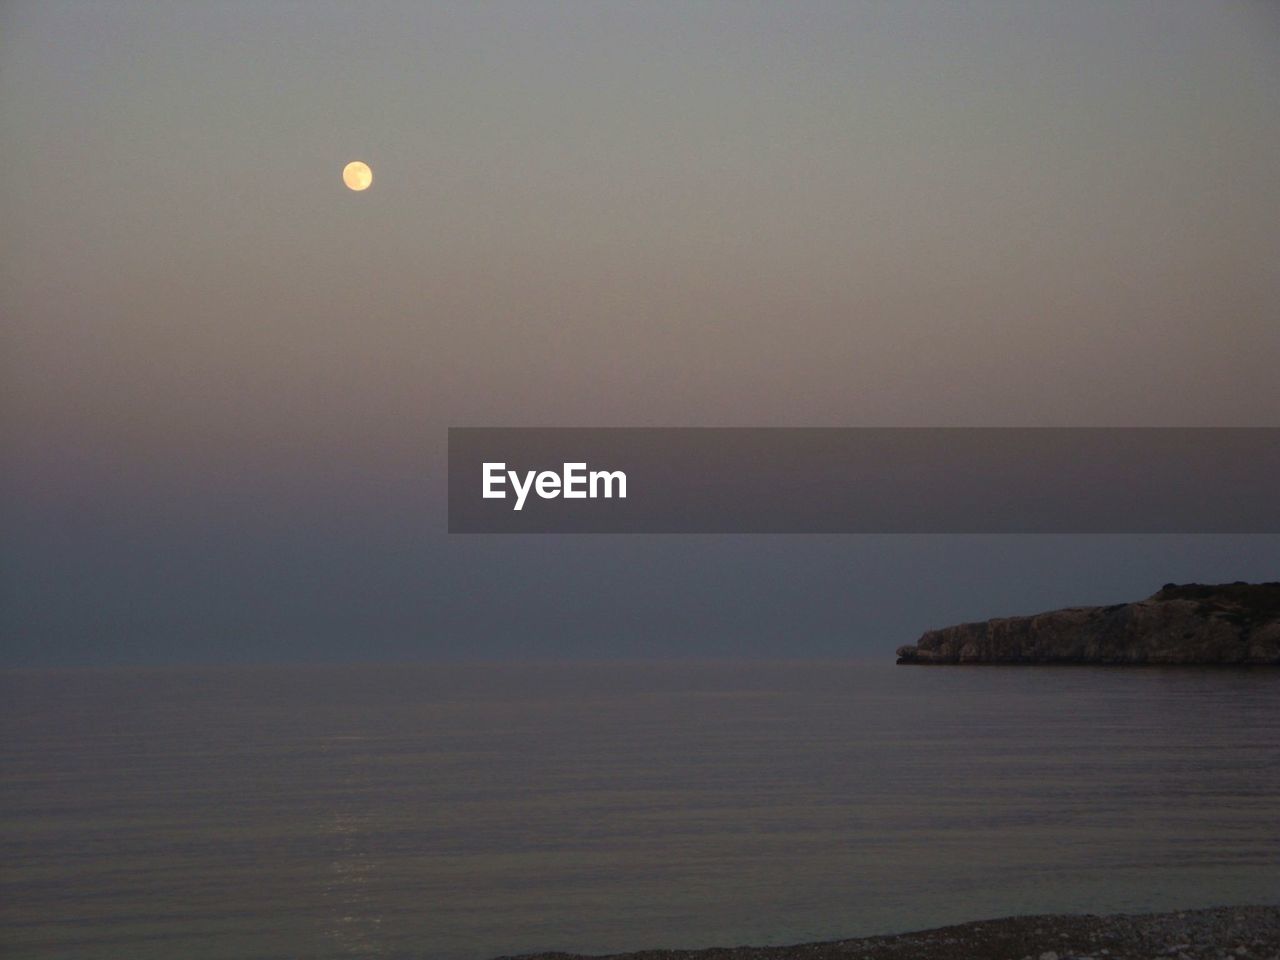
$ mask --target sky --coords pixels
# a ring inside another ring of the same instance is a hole
[[[0,390],[4,468],[0,538],[0,663],[11,665],[462,658],[881,656],[930,626],[1067,604],[1138,599],[1170,580],[1280,579],[1280,537],[450,537],[444,532],[445,432],[449,426],[1278,426],[1280,413],[1280,6],[1270,2],[559,3],[5,2],[0,12]],[[347,192],[339,174],[352,158],[374,168],[371,190]]]

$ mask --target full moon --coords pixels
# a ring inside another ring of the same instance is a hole
[[[373,178],[371,168],[365,163],[359,160],[348,163],[344,168],[342,174],[343,183],[351,190],[357,192],[366,190],[371,184]]]

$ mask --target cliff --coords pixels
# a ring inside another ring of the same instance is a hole
[[[1219,585],[1168,584],[1146,600],[1101,607],[1073,607],[1030,616],[1002,618],[926,631],[916,644],[897,648],[898,664],[1010,663],[1015,664],[1084,663],[1111,664],[1280,664],[1280,582],[1253,584],[1239,582]]]

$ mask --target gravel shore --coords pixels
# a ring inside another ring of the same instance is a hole
[[[778,947],[739,947],[696,950],[658,950],[615,955],[610,960],[861,960],[1280,960],[1280,906],[1240,906],[1139,915],[1044,915],[996,919],[903,934]],[[553,953],[526,956],[520,960],[584,960],[576,955]]]

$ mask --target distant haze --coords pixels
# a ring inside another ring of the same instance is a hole
[[[1136,599],[1167,581],[1280,578],[1280,538],[446,537],[444,443],[447,425],[1280,425],[1280,6],[1270,2],[570,3],[14,3],[0,7],[0,408],[5,466],[0,534],[0,661],[6,664],[477,657],[886,655],[928,626],[1055,605]],[[356,158],[373,167],[373,187],[358,195],[342,186],[342,166]]]

